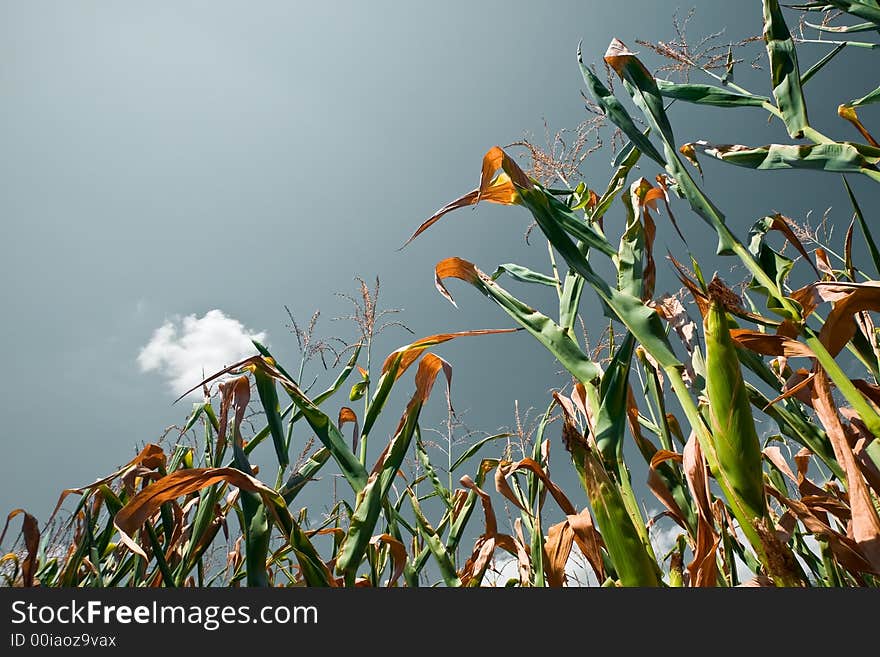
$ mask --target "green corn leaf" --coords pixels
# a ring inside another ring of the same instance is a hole
[[[443,485],[433,464],[431,461],[421,437],[421,433],[417,426],[416,431],[415,449],[417,457],[436,494],[448,508],[451,508],[451,492]]]
[[[288,381],[298,385],[297,380],[290,376],[287,372],[275,359],[266,347],[257,341],[251,340],[252,343],[259,353],[264,357],[270,360],[273,365]]]
[[[603,217],[619,193],[624,189],[628,175],[637,164],[641,156],[641,151],[631,142],[628,146],[621,150],[620,154],[621,158],[619,163],[604,192],[588,217],[591,224],[601,221]],[[642,133],[642,136],[647,137],[648,130]]]
[[[647,242],[654,236],[647,232],[649,217],[645,218],[645,226],[640,220],[646,195],[653,187],[643,178],[631,184],[629,196],[623,199],[626,210],[627,220],[626,226],[621,238],[619,248],[614,260],[618,270],[618,289],[637,298],[652,298],[655,273],[653,268],[652,245]]]
[[[851,101],[848,105],[852,107],[859,107],[880,102],[880,86],[861,98]]]
[[[504,273],[506,273],[516,280],[523,282],[539,284],[555,288],[558,282],[552,277],[529,269],[513,263],[506,263],[498,266],[491,276],[492,281],[496,280]]]
[[[755,222],[749,232],[749,251],[754,255],[761,267],[776,283],[776,287],[771,290],[767,289],[754,279],[750,283],[750,287],[760,291],[772,299],[775,289],[781,289],[789,274],[794,264],[792,260],[773,249],[766,243],[766,235],[774,226],[776,219],[772,217],[764,217]]]
[[[369,383],[367,380],[363,380],[356,383],[352,386],[349,395],[349,401],[357,401],[363,398],[368,388]]]
[[[839,44],[805,72],[801,76],[801,85],[802,87],[808,83],[810,79],[816,75],[820,71],[839,53],[847,47],[847,41]]]
[[[193,409],[187,421],[181,431],[181,435],[191,430],[201,416],[204,412],[206,404],[205,402],[198,402],[193,404]]]
[[[764,24],[764,38],[770,62],[773,94],[790,136],[794,138],[802,136],[804,129],[809,126],[806,107],[803,95],[796,51],[795,46],[779,6],[778,0],[763,0]]]
[[[590,224],[599,225],[614,200],[624,187],[629,173],[639,160],[642,153],[631,144],[620,152],[627,154],[621,161],[603,193],[590,213],[588,220]],[[559,322],[563,329],[572,336],[577,318],[585,280],[571,268],[565,277],[559,303]],[[586,258],[588,254],[588,247],[581,241],[577,246],[582,256]]]
[[[586,246],[593,248],[608,256],[614,256],[617,252],[607,239],[591,224],[587,224],[563,203],[550,194],[545,194],[545,199],[547,211],[559,226]]]
[[[621,103],[583,62],[580,44],[578,50],[578,60],[585,84],[596,102],[602,109],[611,121],[628,137],[638,150],[652,159],[662,166],[666,165],[664,158],[649,140],[637,126]]]
[[[381,510],[414,436],[421,410],[430,392],[434,377],[443,370],[449,383],[451,375],[448,364],[432,354],[427,354],[422,357],[416,377],[417,388],[405,411],[395,435],[375,466],[364,489],[359,491],[349,530],[339,550],[336,566],[337,572],[344,573],[347,582],[353,583],[357,568],[368,546]]]
[[[425,517],[415,496],[412,491],[408,491],[413,511],[417,521],[419,531],[423,538],[431,555],[433,555],[438,565],[442,578],[447,586],[456,588],[461,587],[462,583],[457,574],[452,555],[454,552],[450,551],[443,543],[438,533],[429,523]],[[475,499],[476,494],[472,494]]]
[[[348,362],[328,389],[313,398],[313,404],[318,407],[340,389],[356,366],[362,345],[357,343]],[[245,453],[250,454],[263,440],[271,434],[271,428],[267,425],[255,435],[253,439],[249,441],[245,449]],[[297,405],[294,403],[290,403],[281,414],[282,419],[286,418]],[[291,426],[303,417],[302,411],[297,410],[292,417],[289,422]],[[212,419],[212,423],[216,426],[216,420]]]
[[[873,263],[878,276],[880,276],[880,253],[865,219],[859,204],[847,180],[843,176],[843,181],[856,217],[869,251]]]
[[[665,158],[660,162],[676,182],[675,191],[687,199],[694,212],[713,228],[718,236],[717,254],[730,254],[736,250],[736,240],[725,225],[724,216],[700,189],[682,164],[676,151],[674,138],[656,82],[641,62],[616,38],[611,43],[604,59],[618,74],[624,82],[625,87],[636,105],[640,108],[652,129],[660,135],[664,145]]]
[[[513,435],[509,433],[501,433],[489,436],[482,439],[473,444],[460,455],[451,466],[450,472],[454,472],[462,465],[479,452],[483,447],[489,443],[499,439],[509,437]]]
[[[394,360],[388,370],[380,377],[374,394],[367,408],[367,411],[364,417],[364,423],[361,433],[361,439],[362,445],[366,436],[368,436],[374,424],[378,418],[386,403],[396,379],[402,356],[400,353]]]
[[[381,481],[377,474],[373,474],[369,479],[363,489],[357,493],[354,512],[351,517],[348,531],[337,555],[336,571],[345,575],[347,586],[353,585],[357,573],[356,571],[364,555],[382,507]]]
[[[876,24],[880,27],[880,6],[872,0],[826,0],[821,4],[830,6],[845,12],[848,14],[870,21]]]
[[[689,144],[695,150],[719,160],[742,167],[761,170],[806,169],[846,173],[862,173],[878,179],[878,164],[880,164],[880,149],[865,145],[849,142],[837,142],[805,145],[785,145],[775,144],[758,147],[751,147],[740,145],[715,145],[700,141]]]
[[[280,492],[285,501],[285,503],[289,505],[306,484],[311,480],[329,459],[331,455],[330,449],[323,447],[318,450],[299,468],[289,478]]]
[[[667,116],[662,96],[655,80],[648,70],[620,40],[613,39],[605,55],[605,61],[621,78],[634,103],[651,122],[651,126],[665,144],[674,144],[675,141],[672,128]],[[661,157],[660,164],[665,166],[666,160]]]
[[[870,31],[877,31],[880,27],[880,23],[869,22],[852,25],[838,26],[834,26],[805,22],[806,25],[811,28],[822,31],[836,33],[854,33]]]
[[[320,410],[306,395],[297,389],[287,391],[293,396],[303,415],[317,437],[328,450],[340,467],[342,473],[355,492],[359,492],[366,484],[368,476],[364,467],[348,445],[346,440],[340,431],[327,415]]]
[[[493,300],[518,323],[546,347],[568,371],[578,380],[584,382],[598,378],[599,370],[595,363],[588,358],[567,332],[549,318],[518,300],[479,270],[471,263],[458,258],[450,258],[438,263],[435,269],[438,289],[449,301],[454,302],[442,282],[445,277],[454,277],[468,282]]]
[[[267,424],[270,430],[280,468],[286,468],[289,464],[288,447],[286,443],[282,421],[279,411],[279,402],[274,379],[258,368],[254,373],[258,395],[267,419]]]
[[[760,107],[771,101],[767,97],[734,92],[724,88],[703,84],[679,84],[657,78],[656,82],[661,95],[665,97],[692,103],[726,108],[733,107]]]
[[[599,389],[600,405],[596,419],[594,429],[597,448],[607,464],[617,469],[623,468],[623,446],[627,416],[626,409],[628,382],[631,361],[635,346],[635,341],[631,333],[627,333],[621,345],[615,352],[603,375]]]
[[[566,275],[562,287],[562,291],[559,297],[559,323],[563,330],[576,341],[574,329],[577,321],[584,284],[584,279],[575,272],[570,271]],[[583,247],[582,252],[587,251]]]
[[[613,311],[615,319],[619,319],[660,363],[662,367],[673,366],[681,366],[680,362],[671,350],[660,320],[655,311],[630,294],[611,288],[605,280],[596,273],[574,243],[553,218],[552,213],[548,211],[547,196],[542,190],[537,188],[530,190],[520,190],[523,203],[532,213],[542,231],[550,242],[563,257],[571,268],[585,279],[595,290],[605,304]]]
[[[261,587],[269,586],[267,566],[271,525],[259,493],[253,491],[241,490],[239,494],[243,518],[242,527],[245,539],[245,557],[248,586]],[[235,468],[245,473],[254,472],[238,440],[233,440],[234,456],[233,461]]]

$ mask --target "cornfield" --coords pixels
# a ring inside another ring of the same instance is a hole
[[[601,586],[725,587],[730,586],[831,587],[880,586],[880,346],[871,314],[880,307],[880,253],[847,175],[880,182],[880,146],[858,116],[861,108],[880,101],[880,88],[840,104],[838,112],[858,141],[835,140],[811,125],[806,97],[810,81],[845,50],[880,47],[880,42],[848,40],[880,31],[878,0],[826,0],[799,5],[802,36],[794,37],[777,0],[763,0],[763,38],[770,75],[770,94],[761,95],[734,83],[734,48],[708,62],[695,60],[673,44],[649,44],[690,74],[682,83],[659,79],[617,38],[604,53],[607,77],[577,59],[596,125],[609,124],[619,145],[607,185],[551,185],[538,169],[553,170],[552,153],[527,172],[503,147],[490,148],[481,163],[478,186],[426,219],[409,238],[414,240],[455,210],[485,202],[525,208],[547,243],[550,274],[506,263],[489,274],[462,258],[446,257],[434,266],[436,290],[452,303],[451,279],[463,280],[497,305],[518,327],[435,334],[415,340],[390,353],[379,366],[370,359],[376,307],[365,307],[365,331],[326,390],[316,395],[258,343],[256,356],[236,363],[195,386],[204,391],[174,445],[148,444],[130,463],[91,484],[62,493],[80,498],[62,532],[19,509],[9,514],[0,545],[15,517],[24,519],[17,540],[0,562],[8,586],[418,586],[423,585],[557,587],[570,583],[569,564],[579,554]],[[531,439],[518,454],[496,452],[504,433],[475,440],[439,464],[423,438],[420,415],[437,382],[449,389],[453,367],[437,353],[451,339],[486,340],[503,332],[527,332],[564,368],[571,382],[553,393]],[[702,187],[701,157],[759,171],[802,169],[824,171],[847,191],[854,216],[841,245],[811,243],[792,220],[776,211],[755,221],[747,236],[737,236]],[[787,142],[760,146],[677,141],[666,109],[672,102],[761,111],[785,131]],[[747,280],[731,282],[707,276],[694,256],[667,259],[682,287],[680,295],[657,294],[655,237],[660,220],[678,231],[698,218],[717,235],[717,253],[746,269]],[[345,490],[319,521],[295,507],[298,495],[320,474],[333,470]],[[646,485],[678,532],[671,551],[659,553],[649,534],[659,517],[647,517],[636,492]],[[517,283],[552,289],[556,296],[548,315],[515,297],[500,282],[505,275]],[[594,351],[579,334],[580,312],[601,308],[610,323],[607,341]],[[804,29],[816,31],[829,51],[809,68],[798,60]],[[570,460],[582,488],[564,491],[549,474],[552,457]],[[249,457],[261,443],[272,444],[278,471],[268,484]],[[221,564],[209,559],[213,546],[231,531],[241,533]],[[393,387],[412,381],[415,388],[403,409],[388,404]],[[400,417],[391,435],[379,434],[376,421],[387,412]],[[419,476],[407,479],[400,472],[407,457],[419,463]],[[513,567],[506,579],[489,577],[501,561]],[[506,526],[495,512],[500,502],[514,515]],[[856,263],[856,240],[861,240],[870,262]],[[858,365],[858,372],[840,362],[845,351]],[[383,448],[375,461],[368,460],[370,444]],[[254,407],[265,426],[253,427]],[[291,451],[307,448],[292,464]]]

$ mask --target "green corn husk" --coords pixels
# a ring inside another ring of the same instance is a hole
[[[765,515],[765,504],[760,443],[756,432],[747,389],[744,383],[734,343],[731,338],[725,308],[717,299],[713,299],[704,321],[706,348],[706,390],[709,401],[710,425],[719,468],[750,518],[758,519]]]
[[[566,419],[563,428],[563,438],[583,487],[586,492],[609,556],[617,572],[621,585],[625,587],[655,587],[663,585],[659,568],[655,560],[651,557],[636,528],[622,496],[619,486],[611,479],[596,453],[570,421]]]

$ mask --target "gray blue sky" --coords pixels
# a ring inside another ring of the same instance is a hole
[[[545,268],[546,251],[538,238],[530,248],[522,240],[529,218],[519,209],[483,207],[454,214],[402,252],[397,250],[412,230],[438,207],[475,186],[483,152],[531,134],[541,142],[545,119],[552,129],[575,127],[585,116],[574,50],[582,39],[586,60],[599,63],[612,36],[637,48],[635,38],[670,39],[675,3],[657,0],[522,2],[240,2],[230,1],[118,2],[6,0],[0,4],[0,186],[2,339],[0,343],[3,457],[0,461],[0,508],[24,506],[44,519],[61,489],[89,482],[129,459],[139,443],[157,440],[167,426],[184,421],[189,404],[174,405],[173,378],[185,378],[220,343],[232,355],[246,333],[261,334],[282,362],[299,361],[284,304],[302,321],[321,308],[318,334],[354,338],[352,326],[330,320],[349,311],[337,292],[355,292],[354,275],[382,279],[382,305],[405,309],[399,317],[417,334],[511,325],[505,315],[472,290],[455,284],[456,310],[433,289],[433,264],[455,254],[489,271],[504,261]],[[465,340],[439,350],[455,367],[453,402],[471,428],[492,431],[513,421],[513,405],[545,407],[548,389],[563,383],[552,360],[525,334]],[[766,174],[706,164],[706,187],[742,235],[754,219],[776,209],[797,218],[832,207],[832,218],[845,226],[851,214],[834,176]],[[870,53],[855,50],[810,83],[811,115],[817,126],[845,139],[857,137],[835,115],[836,104],[876,87]],[[680,142],[701,138],[757,144],[787,139],[779,124],[767,125],[763,114],[676,106],[671,112]],[[693,37],[726,28],[726,40],[760,33],[760,3],[701,0],[690,28]],[[679,217],[697,254],[709,254],[715,244],[708,231],[681,207]],[[603,189],[611,153],[601,152],[584,167],[588,182]],[[378,341],[377,358],[408,341],[408,334],[391,329]],[[767,71],[749,70],[746,62],[740,80],[767,94]],[[667,223],[661,223],[657,250],[682,251]],[[854,183],[866,208],[877,207],[878,194],[865,180]],[[552,309],[552,298],[509,284],[534,304]],[[596,330],[597,301],[585,294],[583,313]],[[828,50],[818,46],[802,49],[809,65]],[[139,363],[138,356],[162,325],[160,339]],[[436,422],[444,415],[439,397],[428,414]],[[661,265],[661,288],[674,289],[666,267]],[[393,425],[408,384],[391,412]]]

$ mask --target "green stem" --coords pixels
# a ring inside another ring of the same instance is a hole
[[[372,335],[366,335],[367,346],[366,365],[367,377],[364,389],[364,418],[366,418],[369,409],[370,391],[370,379],[372,375],[371,370],[371,351]],[[360,447],[359,458],[362,465],[366,466],[368,435],[362,434],[360,438]]]
[[[641,514],[631,482],[630,474],[623,460],[619,459],[617,470],[620,485],[621,495],[625,506],[630,516],[638,534],[649,556],[655,561],[657,561],[645,522]]]
[[[167,562],[161,545],[159,542],[158,537],[152,524],[148,520],[145,524],[153,552],[162,575],[166,587],[176,587],[175,580]]]

